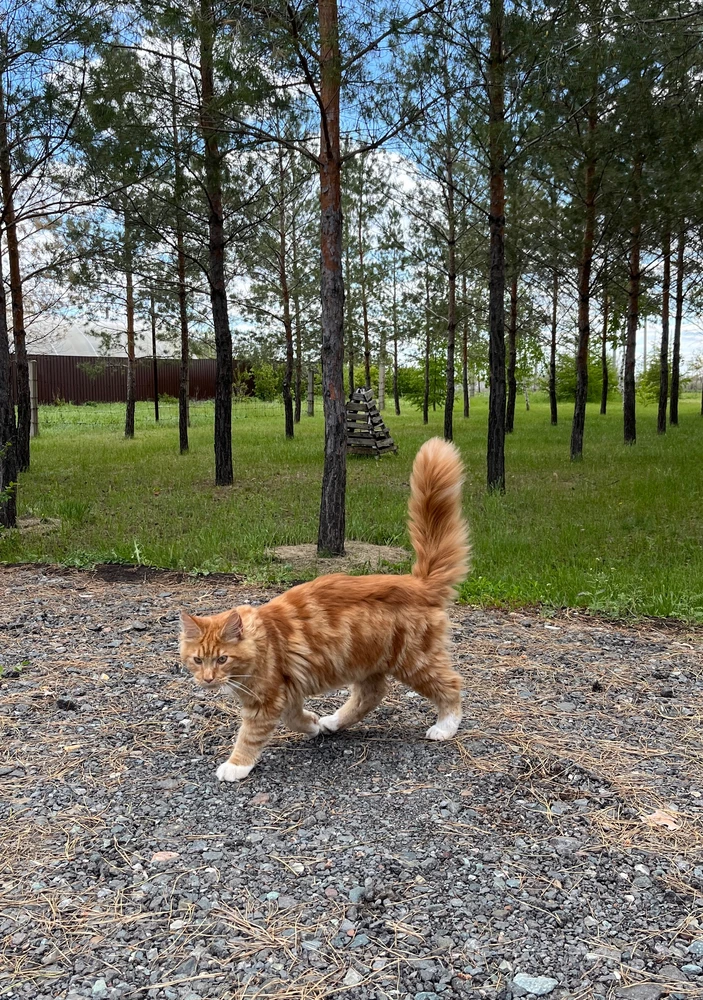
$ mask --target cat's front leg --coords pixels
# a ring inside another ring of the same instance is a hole
[[[218,767],[216,774],[218,780],[231,782],[240,781],[247,777],[259,758],[279,720],[279,716],[262,712],[252,713],[243,713],[242,723],[230,758]]]

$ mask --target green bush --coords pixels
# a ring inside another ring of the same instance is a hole
[[[270,363],[264,362],[253,368],[253,374],[255,385],[255,396],[263,401],[272,401],[278,398],[282,394],[283,372],[283,368],[276,368]]]
[[[636,387],[637,398],[644,406],[658,402],[660,385],[660,363],[659,348],[655,348],[652,353],[651,359],[647,367],[640,375],[637,380]],[[679,397],[680,399],[683,386],[682,381],[679,381]],[[669,394],[671,390],[671,372],[669,378]]]
[[[557,399],[561,401],[575,401],[576,389],[576,362],[574,354],[561,354],[557,356],[556,373],[556,387]],[[592,402],[600,402],[602,390],[602,374],[600,354],[589,354],[588,367],[588,384],[587,401]],[[607,360],[608,376],[608,398],[618,396],[618,374],[609,356]]]
[[[399,395],[422,411],[424,396],[424,367],[398,367],[398,383]],[[446,398],[446,363],[444,359],[432,358],[430,362],[429,381],[429,408],[443,405]]]

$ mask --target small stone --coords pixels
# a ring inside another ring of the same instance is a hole
[[[258,792],[250,799],[250,804],[255,805],[260,805],[268,803],[270,800],[270,793]]]
[[[698,976],[703,972],[703,967],[697,964],[693,963],[689,963],[682,966],[681,971],[687,975]]]
[[[355,905],[359,903],[364,899],[365,895],[365,889],[359,885],[352,887],[348,894],[349,900]]]
[[[180,856],[178,852],[168,851],[157,851],[152,855],[151,862],[152,863],[168,862],[176,859]]]
[[[277,891],[272,891],[266,894],[266,899],[270,901],[274,901],[279,899],[280,893]]]
[[[439,951],[446,951],[454,947],[454,941],[451,937],[443,935],[436,935],[434,940],[436,947]]]
[[[98,978],[94,984],[91,991],[91,995],[94,997],[106,997],[108,992],[107,984],[105,978]]]
[[[657,977],[661,982],[676,982],[687,983],[688,979],[679,968],[670,964],[661,967],[658,972]]]
[[[302,949],[309,951],[318,951],[322,946],[322,942],[317,939],[311,939],[302,942]]]
[[[172,931],[181,930],[185,925],[185,921],[181,919],[177,919],[172,921],[169,925],[169,929]]]
[[[616,995],[623,1000],[659,1000],[665,991],[663,987],[653,983],[640,983],[629,986],[623,987],[618,990]]]
[[[305,871],[305,866],[300,862],[293,862],[289,865],[293,872],[299,875],[303,874]]]
[[[350,967],[347,972],[342,983],[346,987],[357,987],[363,980],[363,976],[352,967]]]
[[[514,984],[529,993],[538,996],[542,996],[547,995],[553,991],[558,984],[557,980],[544,976],[530,976],[525,974],[519,973],[513,979]]]
[[[703,939],[697,939],[692,941],[687,950],[689,954],[697,958],[703,958]]]
[[[364,947],[370,943],[370,938],[365,934],[361,933],[356,935],[351,942],[350,948],[355,949],[359,948]]]
[[[441,1000],[438,994],[434,992],[421,991],[414,995],[414,1000]]]

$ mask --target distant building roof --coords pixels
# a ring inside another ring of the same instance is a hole
[[[35,323],[27,328],[27,346],[29,354],[44,355],[115,357],[126,357],[126,332],[117,325],[108,321],[91,324],[78,320],[49,324]],[[135,356],[151,356],[151,330],[137,324],[135,336]],[[161,339],[157,333],[157,354],[162,357],[172,357],[177,355],[174,344]],[[97,333],[103,331],[110,336],[111,346],[106,350],[105,343]]]

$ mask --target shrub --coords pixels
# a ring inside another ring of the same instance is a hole
[[[274,401],[282,392],[283,373],[282,369],[275,369],[271,363],[264,362],[253,368],[253,374],[255,385],[255,393],[256,397],[263,401]]]
[[[638,400],[645,406],[651,403],[657,403],[659,398],[660,378],[660,360],[659,349],[655,348],[648,366],[639,376],[636,383],[636,392]],[[683,388],[683,380],[679,381],[679,399]],[[669,378],[669,394],[671,391],[671,372]]]
[[[556,373],[556,387],[557,399],[561,401],[575,401],[576,389],[576,363],[575,356],[571,354],[561,354],[557,356]],[[602,390],[602,372],[600,355],[594,353],[589,355],[588,366],[588,384],[587,401],[592,402],[600,402]],[[608,374],[608,398],[618,395],[618,374],[609,356],[607,360]]]
[[[403,367],[398,369],[398,385],[399,395],[421,410],[423,406],[424,392],[424,368],[419,367]],[[444,359],[432,358],[430,362],[429,379],[429,407],[443,405],[446,397],[446,363]]]

